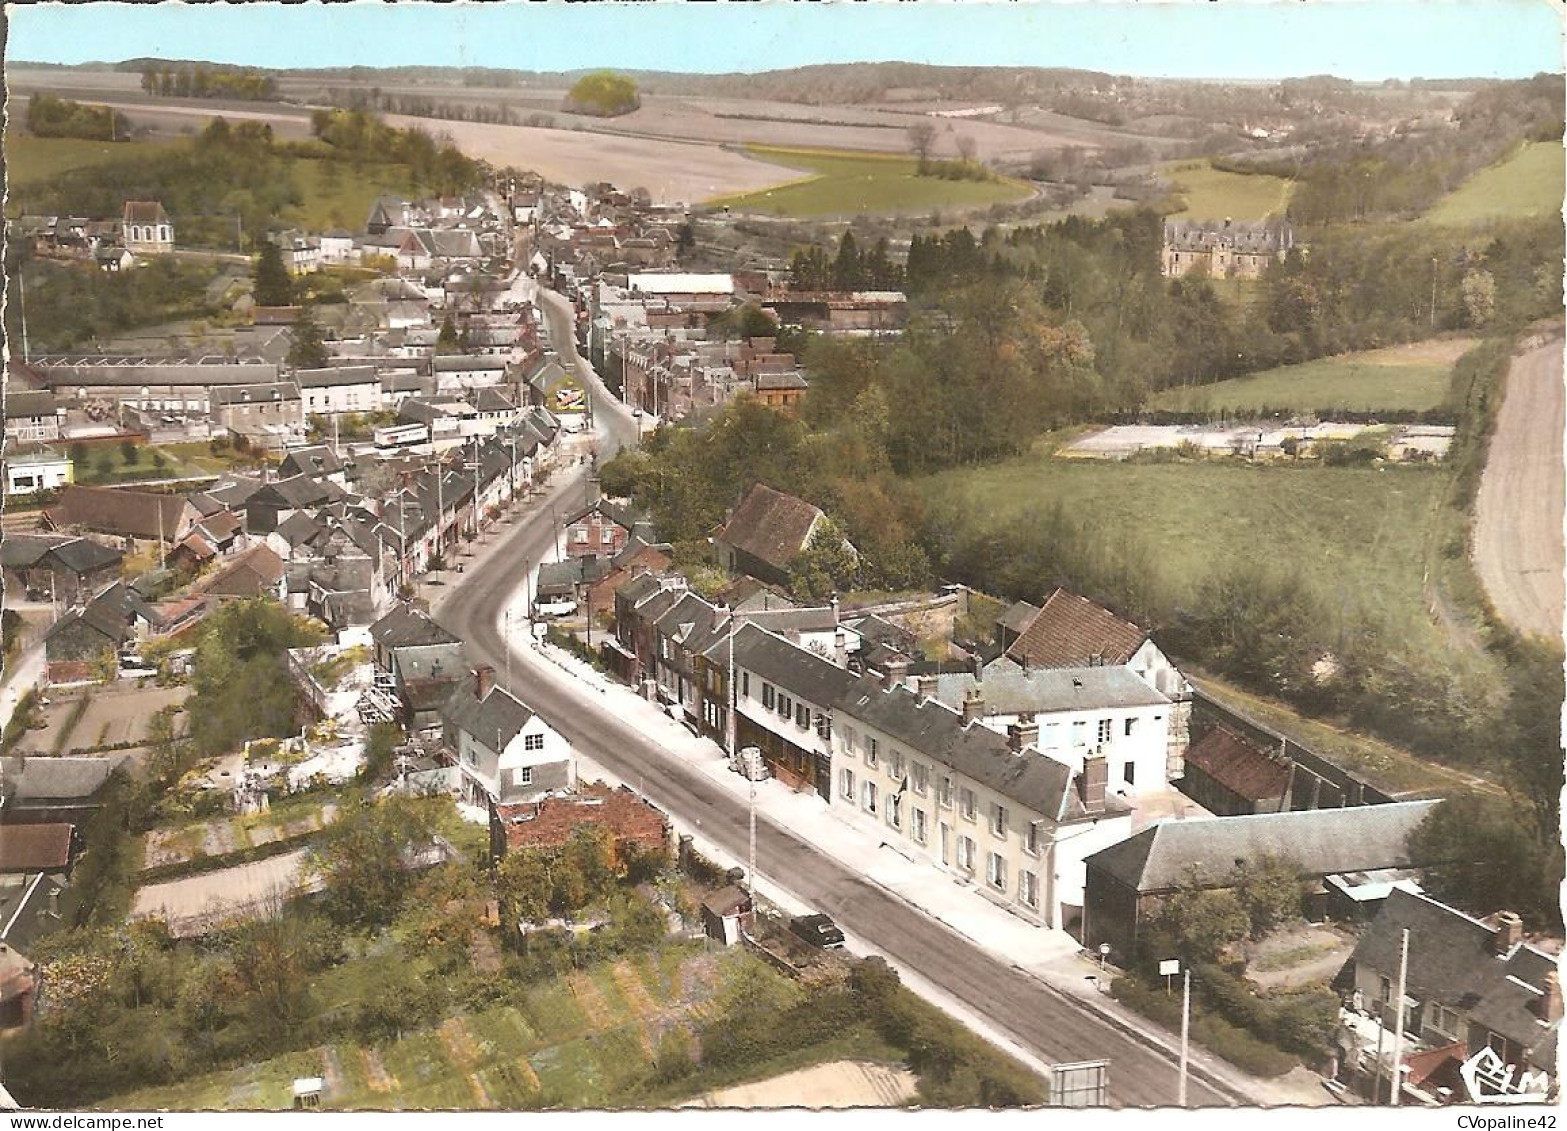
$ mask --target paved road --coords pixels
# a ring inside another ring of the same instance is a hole
[[[1111,1103],[1118,1106],[1169,1105],[1175,1096],[1177,1069],[1167,1056],[1083,1010],[1034,978],[1002,962],[766,819],[758,821],[758,871],[786,890],[832,915],[843,927],[963,1003],[1045,1061],[1054,1063],[1103,1058],[1110,1059]],[[605,713],[589,689],[531,675],[535,653],[513,652],[517,693],[547,717],[578,750],[623,780],[638,781],[646,795],[676,819],[740,859],[747,853],[747,809],[618,717]],[[541,505],[505,534],[504,544],[488,555],[446,597],[436,612],[436,620],[463,638],[470,658],[507,671],[505,648],[495,622],[518,585],[517,562],[538,559],[554,540],[548,506]],[[633,421],[603,400],[602,387],[588,370],[584,375],[599,401],[596,416],[604,442],[612,444],[636,433]],[[549,497],[561,514],[585,498],[585,468],[559,479]],[[1195,1105],[1221,1105],[1241,1099],[1208,1084],[1194,1073],[1189,1096]],[[557,330],[555,340],[563,358],[577,362],[570,335]],[[545,301],[550,321],[568,318],[564,304]]]
[[[1561,639],[1564,604],[1564,556],[1563,533],[1564,495],[1563,442],[1564,412],[1563,340],[1558,335],[1513,359],[1477,499],[1474,541],[1475,564],[1489,596],[1502,618],[1520,631]]]

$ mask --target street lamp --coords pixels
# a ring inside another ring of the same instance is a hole
[[[1107,960],[1111,950],[1111,945],[1107,942],[1102,942],[1098,949],[1100,961],[1098,988],[1103,992],[1105,988],[1104,981],[1105,977]]]

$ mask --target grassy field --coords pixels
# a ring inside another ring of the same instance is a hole
[[[306,160],[295,163],[294,176],[304,195],[304,203],[286,213],[283,220],[303,226],[307,231],[322,231],[337,228],[360,231],[377,197],[384,194],[407,195],[412,191],[406,167],[397,165],[369,165],[356,173],[350,164],[339,162],[335,177],[327,171],[327,161]]]
[[[1175,185],[1176,194],[1186,205],[1179,215],[1182,219],[1254,221],[1285,212],[1294,188],[1293,182],[1281,178],[1258,174],[1238,174],[1213,169],[1206,161],[1176,163],[1164,167],[1161,173]]]
[[[300,1076],[324,1076],[323,1108],[337,1110],[520,1110],[615,1107],[630,1101],[644,1079],[659,1036],[674,1026],[692,1024],[730,979],[742,976],[783,979],[751,956],[735,951],[709,955],[697,942],[604,965],[514,991],[511,1003],[455,1018],[372,1048],[344,1041],[270,1059],[260,1063],[120,1096],[100,1106],[128,1110],[284,1110],[292,1106],[291,1081]],[[368,957],[331,972],[313,989],[324,1007],[361,1000],[375,977],[377,959]],[[877,1058],[902,1055],[883,1047],[843,1049],[828,1045],[791,1057],[791,1068],[848,1053]],[[765,1078],[781,1070],[780,1064],[757,1065],[750,1078]]]
[[[1458,189],[1441,200],[1423,219],[1425,223],[1460,226],[1491,220],[1534,217],[1561,213],[1564,194],[1564,158],[1562,146],[1557,143],[1529,142],[1505,160],[1476,174]]]
[[[751,146],[746,151],[759,158],[813,175],[770,189],[712,199],[707,203],[739,211],[794,217],[852,216],[862,214],[900,214],[981,207],[1024,199],[1031,191],[1020,182],[1007,178],[991,182],[953,181],[916,175],[916,161],[910,157],[862,152]]]
[[[1451,369],[1458,358],[1476,344],[1475,339],[1442,339],[1372,351],[1353,353],[1275,369],[1212,384],[1164,390],[1150,399],[1147,408],[1167,411],[1252,410],[1265,408],[1302,410],[1345,409],[1353,411],[1424,410],[1439,408],[1448,396]]]
[[[22,129],[5,130],[4,141],[7,177],[12,190],[47,179],[59,173],[159,151],[176,149],[189,144],[185,139],[161,139],[114,143],[65,138],[36,138]]]
[[[933,504],[960,503],[973,526],[986,531],[1026,522],[1058,500],[1074,514],[1093,517],[1098,537],[1121,554],[1147,550],[1148,587],[1164,607],[1175,607],[1242,550],[1253,558],[1297,565],[1308,582],[1331,600],[1382,610],[1393,624],[1407,628],[1413,642],[1444,648],[1445,642],[1426,617],[1422,595],[1427,530],[1446,477],[1432,470],[1228,466],[1216,464],[1104,464],[1055,459],[1044,449],[1022,458],[977,469],[942,473],[923,482],[924,492]]]
[[[159,446],[139,444],[134,450],[137,459],[127,462],[119,445],[102,444],[86,446],[86,459],[74,467],[74,482],[86,486],[106,486],[146,480],[201,477],[226,473],[240,462],[233,454],[214,455],[205,443],[184,443]],[[74,445],[61,445],[68,454]],[[154,456],[162,457],[161,467]]]

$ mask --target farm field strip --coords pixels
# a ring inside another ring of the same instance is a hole
[[[1546,216],[1561,213],[1567,182],[1561,143],[1528,142],[1502,162],[1479,171],[1460,187],[1438,202],[1420,221],[1427,224],[1459,226],[1488,221]]]
[[[1263,174],[1241,174],[1214,169],[1205,162],[1181,162],[1163,166],[1161,174],[1175,185],[1176,194],[1186,202],[1186,208],[1177,215],[1180,219],[1254,221],[1281,214],[1287,210],[1294,187],[1293,181]]]

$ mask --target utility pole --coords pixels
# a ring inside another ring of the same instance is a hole
[[[756,826],[756,782],[749,769],[746,770],[749,781],[749,865],[747,873],[748,897],[751,908],[752,928],[754,932],[756,910],[755,885],[757,849]]]
[[[474,532],[476,540],[480,531],[481,505],[480,488],[481,454],[480,439],[477,432],[474,437],[475,459],[474,468]]]
[[[511,664],[512,660],[512,652],[510,634],[510,606],[504,610],[504,635],[506,670],[506,682],[509,690],[511,684],[512,674]]]
[[[1400,961],[1395,1007],[1396,1011],[1396,1018],[1391,1071],[1391,1106],[1399,1107],[1402,1081],[1402,1068],[1401,1064],[1404,1032],[1404,1002],[1406,990],[1409,941],[1409,929],[1402,930]]]
[[[22,342],[23,362],[27,363],[30,357],[30,351],[26,315],[25,292],[25,265],[19,265],[17,276]]]
[[[1187,966],[1183,971],[1183,997],[1180,1054],[1178,1084],[1178,1106],[1184,1109],[1187,1105],[1187,1091],[1189,1044],[1190,998],[1190,970]]]
[[[1431,328],[1435,330],[1436,314],[1437,287],[1438,257],[1433,256],[1432,261],[1433,270],[1430,321]]]

